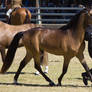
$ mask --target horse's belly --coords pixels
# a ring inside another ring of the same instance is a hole
[[[49,50],[44,50],[47,51],[49,53],[56,55],[64,55],[64,52],[60,51],[53,50],[55,51]]]
[[[40,48],[48,52],[49,53],[57,55],[64,55],[64,53],[67,53],[63,50],[65,49],[59,48],[55,48],[47,47],[49,48],[45,47],[42,47]]]

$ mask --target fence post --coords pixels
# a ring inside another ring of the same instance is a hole
[[[36,11],[37,15],[36,19],[37,19],[36,23],[38,24],[42,24],[41,20],[39,19],[41,19],[40,10],[40,0],[36,0]]]

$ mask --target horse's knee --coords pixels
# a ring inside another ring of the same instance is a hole
[[[39,70],[40,68],[40,63],[35,62],[35,66],[34,64],[35,69]]]

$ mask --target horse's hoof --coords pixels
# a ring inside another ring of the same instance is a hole
[[[13,83],[13,84],[18,85],[18,83],[15,79]]]
[[[58,83],[57,86],[62,86],[61,83]]]
[[[48,84],[51,86],[55,86],[55,83],[51,82]]]
[[[88,83],[87,79],[83,76],[83,83],[86,85],[88,85]]]
[[[82,73],[83,81],[84,84],[87,85],[88,85],[88,78],[90,77],[86,77],[88,76],[84,73]]]

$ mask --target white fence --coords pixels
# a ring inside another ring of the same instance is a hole
[[[31,21],[34,23],[38,23],[41,24],[39,23],[46,24],[63,24],[68,22],[72,16],[73,16],[81,10],[84,8],[72,7],[42,7],[38,8],[34,7],[26,7],[24,8],[28,8],[30,11],[32,15],[32,17]],[[4,12],[0,12],[0,16],[2,16],[6,13]],[[2,21],[3,21],[6,19],[2,17],[0,19]],[[4,7],[3,10],[5,9]]]

